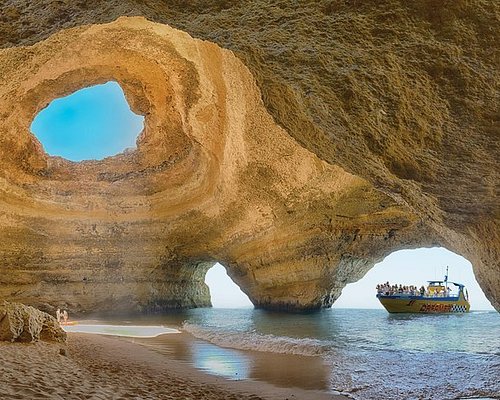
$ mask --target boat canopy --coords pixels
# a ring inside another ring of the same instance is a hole
[[[448,281],[428,281],[429,285],[429,286],[436,285],[442,286],[444,283],[451,284],[452,284],[460,288],[463,288],[464,286],[464,285],[459,283]]]

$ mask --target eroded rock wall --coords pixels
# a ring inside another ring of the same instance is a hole
[[[0,303],[0,341],[21,342],[31,343],[40,340],[51,342],[59,342],[64,343],[66,340],[66,333],[60,326],[56,319],[50,315],[32,307],[21,304],[2,301]]]
[[[126,308],[207,305],[208,294],[201,277],[209,264],[219,260],[258,306],[297,309],[330,305],[345,284],[361,277],[378,259],[400,248],[442,245],[470,259],[483,291],[496,307],[500,306],[498,179],[498,34],[499,5],[494,1],[406,2],[388,1],[286,2],[183,2],[169,1],[60,3],[10,1],[1,17],[2,126],[3,216],[2,239],[4,260],[2,296],[27,297],[71,287],[64,301],[82,310],[122,304]],[[135,110],[146,115],[146,125],[136,152],[97,163],[73,164],[47,157],[28,131],[30,118],[51,99],[81,87],[111,79],[118,80]],[[110,25],[82,27],[40,41],[63,28],[111,21],[121,15],[141,15],[217,44],[193,40],[189,35],[141,19],[123,20]],[[83,282],[89,274],[95,285]]]

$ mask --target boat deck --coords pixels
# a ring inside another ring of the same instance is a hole
[[[441,301],[458,301],[460,297],[458,295],[454,296],[441,297],[439,296],[427,296],[403,294],[386,295],[384,294],[377,294],[377,298],[392,299],[414,300]]]

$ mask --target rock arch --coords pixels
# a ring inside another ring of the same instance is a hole
[[[77,16],[70,24],[77,26],[41,40],[7,34],[0,52],[0,216],[1,296],[49,309],[58,301],[74,311],[158,310],[209,305],[208,292],[203,282],[204,272],[217,260],[223,262],[231,276],[258,307],[291,310],[314,309],[331,305],[345,284],[363,275],[374,263],[396,249],[442,245],[470,259],[487,297],[499,309],[499,248],[495,167],[487,161],[498,157],[498,148],[486,133],[479,145],[478,161],[456,157],[463,143],[456,136],[486,121],[458,129],[460,118],[442,106],[446,85],[420,79],[416,102],[432,112],[428,120],[408,104],[413,95],[399,106],[398,122],[384,120],[391,104],[373,102],[385,86],[376,87],[374,93],[363,92],[352,79],[334,90],[347,92],[342,104],[333,101],[320,85],[311,87],[313,100],[307,101],[302,81],[292,73],[289,82],[243,45],[239,57],[211,42],[194,39],[186,33],[139,17],[122,18],[108,24],[81,26]],[[73,163],[45,155],[28,128],[34,114],[54,98],[109,79],[120,83],[134,112],[145,115],[145,127],[135,151],[96,162]],[[411,83],[400,70],[399,60],[387,61],[387,77],[402,79],[401,90]],[[462,165],[475,166],[486,175],[482,182],[473,182],[473,174],[458,172]],[[454,191],[447,203],[445,197],[453,186],[454,172],[464,197]],[[422,138],[407,133],[412,120],[423,122],[411,132],[422,132]],[[450,160],[441,160],[443,142],[452,148]],[[428,136],[439,123],[452,127]],[[26,47],[9,47],[24,40],[36,44]],[[50,33],[49,24],[42,18],[43,34]],[[469,204],[476,192],[479,206]],[[178,15],[177,24],[191,26]],[[285,62],[283,68],[297,72]],[[402,18],[412,11],[402,10]],[[374,80],[384,82],[383,74]]]

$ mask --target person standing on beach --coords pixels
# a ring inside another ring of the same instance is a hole
[[[69,316],[68,317],[68,313],[65,309],[62,313],[63,321],[64,319],[64,324],[67,324]]]
[[[56,318],[58,323],[60,324],[61,322],[61,312],[59,308],[56,311]]]

